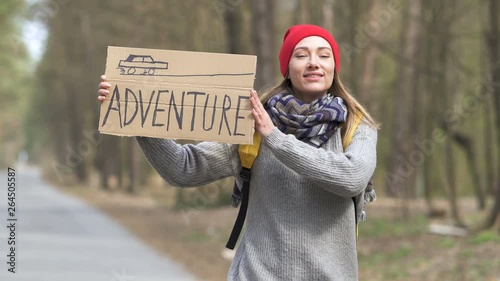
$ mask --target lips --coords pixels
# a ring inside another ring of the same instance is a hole
[[[311,72],[309,73],[305,73],[303,76],[303,77],[308,78],[319,78],[325,76],[321,73],[317,72]]]
[[[303,75],[303,77],[305,80],[306,81],[311,82],[313,83],[322,81],[324,74],[317,72],[308,72]]]

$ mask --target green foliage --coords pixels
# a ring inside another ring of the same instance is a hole
[[[443,237],[445,238],[441,238],[439,242],[439,246],[446,249],[453,248],[457,243],[456,239],[449,237]]]
[[[24,141],[22,127],[23,114],[26,109],[27,100],[26,95],[30,85],[28,57],[22,41],[21,24],[21,17],[24,11],[24,1],[16,0],[7,0],[0,3],[0,43],[0,77],[0,114],[0,143],[3,143],[0,147],[0,167],[12,165],[17,158],[17,153],[22,147]]]
[[[386,218],[387,223],[376,222],[379,232],[370,234],[378,235],[374,237],[360,231],[358,246],[358,252],[360,275],[360,280],[468,280],[495,280],[498,276],[498,264],[500,264],[500,257],[498,253],[500,242],[498,233],[494,231],[484,231],[474,236],[465,238],[447,237],[432,235],[422,231],[417,234],[411,231],[402,232],[401,235],[396,236],[390,231],[386,231],[391,220]],[[413,227],[409,221],[407,224],[409,228]]]
[[[392,236],[417,236],[421,234],[426,231],[427,227],[428,220],[423,216],[418,216],[407,221],[399,220],[389,220],[385,218],[371,218],[365,221],[359,223],[359,234],[361,240],[365,236],[375,237]]]
[[[412,245],[410,245],[404,244],[406,245],[402,245],[396,249],[390,254],[392,258],[396,259],[395,260],[403,258],[408,256],[413,252],[413,248]]]
[[[403,244],[398,247],[394,249],[387,251],[382,252],[378,252],[367,254],[359,253],[359,267],[364,269],[369,268],[376,271],[382,275],[385,280],[394,280],[400,278],[408,277],[409,275],[407,267],[401,265],[402,261],[413,253],[414,250],[412,245],[408,244]],[[382,237],[387,238],[391,237],[386,234]],[[381,268],[385,268],[382,272]]]
[[[390,270],[386,273],[385,274],[385,280],[396,280],[401,279],[403,280],[408,278],[409,276],[409,274],[406,268],[398,266],[394,266],[390,268]]]
[[[478,245],[490,242],[494,242],[499,243],[499,248],[500,246],[500,236],[497,231],[491,230],[487,230],[479,233],[473,237],[472,237],[467,241],[470,243],[476,245]]]

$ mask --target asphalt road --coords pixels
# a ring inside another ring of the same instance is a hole
[[[8,191],[7,170],[3,169],[0,174],[0,280],[5,281],[15,280],[32,281],[157,281],[175,280],[197,280],[178,264],[167,258],[160,255],[134,237],[125,229],[104,214],[78,199],[61,193],[40,178],[39,172],[33,169],[23,168],[16,171],[15,217],[18,221],[8,221]],[[10,249],[12,241],[15,241],[15,263],[7,264],[11,259]],[[15,265],[15,273],[7,271]]]

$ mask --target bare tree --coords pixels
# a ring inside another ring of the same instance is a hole
[[[139,185],[140,181],[141,162],[140,159],[141,152],[137,142],[135,138],[129,138],[128,148],[128,154],[129,158],[128,159],[129,166],[128,173],[128,181],[127,192],[134,193]]]
[[[335,0],[323,0],[322,15],[322,26],[328,30],[332,30],[334,26],[334,12]]]
[[[273,82],[275,73],[274,67],[275,63],[274,48],[274,7],[275,5],[274,0],[252,0],[252,27],[253,41],[257,57],[257,69],[255,85],[256,90],[266,86]]]
[[[364,66],[362,68],[363,74],[361,77],[360,90],[357,94],[366,105],[366,106],[372,115],[377,116],[377,90],[375,86],[375,80],[376,60],[378,52],[378,48],[376,46],[373,41],[374,39],[370,38],[370,42],[366,46],[364,50],[364,54],[363,61]],[[369,18],[371,13],[377,11],[380,7],[380,2],[377,0],[373,0],[375,1],[371,1],[369,12],[364,15]]]
[[[495,121],[493,120],[495,116],[495,109],[494,100],[492,94],[488,90],[485,97],[484,105],[484,109],[483,114],[485,122],[484,131],[484,147],[487,148],[483,150],[485,160],[486,163],[485,192],[488,193],[494,194],[495,190],[496,173],[499,169],[496,162],[496,156],[499,152],[498,151],[499,148],[494,145],[496,137],[496,134],[498,134],[498,129],[495,125]]]
[[[387,179],[387,192],[393,196],[400,194],[406,197],[414,190],[414,182],[415,172],[418,167],[413,166],[407,167],[403,174],[400,167],[406,166],[404,162],[408,157],[410,150],[410,143],[411,137],[409,132],[410,126],[410,105],[411,97],[417,94],[416,90],[416,86],[418,82],[418,74],[417,69],[420,26],[418,21],[421,11],[421,1],[409,1],[408,17],[405,17],[403,26],[401,30],[401,40],[402,56],[400,57],[395,102],[393,133],[391,142],[394,148],[391,153],[389,165],[389,175],[395,175]]]
[[[452,67],[448,53],[451,49],[450,44],[450,28],[449,24],[451,16],[455,10],[454,5],[450,6],[454,8],[446,7],[444,5],[440,7],[441,9],[440,20],[438,21],[440,29],[445,31],[443,35],[438,42],[438,56],[437,61],[439,65],[444,66],[445,71],[440,74],[439,92],[442,92],[442,104],[448,106],[452,105],[454,101],[456,93],[455,85],[457,82],[457,78],[456,71]],[[459,211],[457,199],[456,166],[455,156],[452,142],[449,139],[445,144],[445,148],[444,167],[445,171],[442,177],[442,185],[448,193],[448,197],[450,205],[452,217],[456,226],[464,227],[465,225]],[[443,122],[443,128],[450,134],[450,124]]]
[[[495,108],[495,120],[497,131],[500,130],[500,38],[500,30],[498,16],[500,12],[500,4],[494,0],[489,0],[489,31],[487,34],[487,38],[490,60],[490,70],[493,87],[493,97]],[[500,213],[500,179],[497,173],[495,181],[496,190],[494,190],[495,196],[494,204],[484,224],[481,228],[490,228],[494,226],[497,221],[499,221]],[[500,134],[496,135],[497,148],[500,147]],[[497,151],[497,158],[499,159],[498,163],[500,163],[500,152]]]
[[[420,115],[420,127],[423,133],[424,139],[431,139],[433,127],[432,124],[433,120],[436,120],[435,103],[436,96],[431,93],[437,80],[434,75],[423,75],[422,91],[421,94],[422,109],[424,113]],[[437,213],[433,201],[433,194],[432,190],[433,183],[431,175],[433,167],[435,163],[434,153],[430,153],[422,164],[421,175],[423,179],[423,193],[427,208],[427,212],[430,217],[432,217]],[[423,1],[423,12],[430,15],[425,22],[425,33],[421,36],[429,38],[433,32],[435,26],[435,22],[437,18],[434,14],[432,7],[434,3]],[[434,41],[429,40],[429,41],[423,48],[423,65],[431,66],[433,62],[435,50],[434,45]]]
[[[242,53],[243,45],[242,39],[243,29],[242,5],[238,5],[238,6],[224,11],[224,18],[226,33],[226,40],[227,50],[229,53],[236,54]]]
[[[306,0],[298,0],[298,1],[295,12],[295,22],[298,23],[302,24],[311,22],[310,21],[310,13],[311,15],[310,6],[310,2]]]

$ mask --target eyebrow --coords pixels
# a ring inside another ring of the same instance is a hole
[[[304,46],[302,47],[298,47],[294,49],[294,52],[300,49],[305,50],[309,50],[309,47]],[[322,46],[324,47],[319,47],[316,49],[321,50],[326,49],[331,51],[331,48],[330,47]]]

